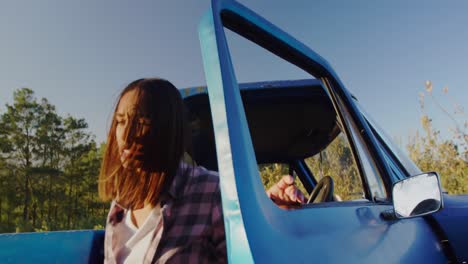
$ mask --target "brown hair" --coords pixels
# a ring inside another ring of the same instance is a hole
[[[104,155],[99,178],[99,197],[104,200],[114,199],[121,205],[130,209],[137,209],[142,207],[147,203],[155,206],[162,192],[166,192],[175,175],[184,152],[187,148],[187,126],[184,111],[183,101],[177,88],[168,81],[162,79],[155,78],[151,79],[140,79],[132,82],[122,91],[115,108],[112,123],[108,134],[107,145]],[[128,124],[124,136],[126,149],[137,146],[141,154],[132,164],[136,166],[123,167],[120,160],[120,155],[116,140],[116,113],[120,102],[123,96],[130,91],[136,91],[135,110],[129,117]]]

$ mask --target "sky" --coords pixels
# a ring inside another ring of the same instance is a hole
[[[33,89],[38,98],[44,97],[57,107],[58,113],[86,119],[98,143],[105,140],[109,122],[119,92],[131,81],[143,77],[160,77],[168,79],[179,88],[204,85],[205,81],[197,29],[200,17],[209,9],[209,0],[135,1],[86,0],[80,1],[29,1],[19,0],[2,2],[0,10],[0,113],[5,111],[5,103],[11,103],[14,89],[25,87]],[[427,79],[433,82],[433,95],[451,113],[456,102],[467,111],[468,93],[468,1],[460,0],[449,1],[421,0],[410,1],[318,0],[273,1],[269,0],[243,0],[239,1],[307,45],[328,61],[346,86],[380,125],[393,137],[404,142],[420,128],[421,112],[417,95],[424,90]],[[301,71],[237,36],[227,32],[238,82],[306,78],[310,77]],[[450,137],[448,130],[454,123],[429,101],[425,108],[444,137]],[[444,86],[449,88],[448,94],[441,93]],[[465,121],[466,115],[456,118]]]

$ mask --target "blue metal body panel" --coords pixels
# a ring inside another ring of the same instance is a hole
[[[444,209],[441,211],[433,215],[444,232],[449,244],[452,247],[457,258],[458,263],[468,263],[468,195],[462,195],[456,196],[444,195]]]
[[[225,68],[221,67],[222,64],[230,63],[227,47],[219,48],[218,35],[223,34],[220,18],[216,15],[217,7],[212,5],[212,8],[202,19],[199,28],[199,34],[207,84],[209,91],[210,106],[213,120],[213,127],[215,131],[215,138],[221,189],[228,259],[232,263],[253,263],[253,259],[245,231],[244,224],[239,205],[234,168],[239,168],[239,164],[234,165],[236,161],[233,155],[239,150],[232,142],[240,144],[247,142],[238,140],[231,140],[229,130],[238,128],[239,123],[231,118],[228,125],[227,111],[238,108],[234,106],[225,105],[228,103],[241,103],[239,98],[236,100],[226,100],[226,98],[231,98],[232,94],[226,94],[223,88],[228,82],[232,85],[237,82],[232,78],[234,73],[225,72]],[[251,174],[251,168],[244,168]],[[244,131],[245,127],[240,129]]]
[[[104,230],[86,230],[84,231],[45,232],[38,233],[0,234],[0,262],[3,263],[103,263],[103,252]]]

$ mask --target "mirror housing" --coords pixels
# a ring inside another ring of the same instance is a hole
[[[436,172],[429,172],[417,175],[416,175],[394,183],[392,190],[393,204],[393,210],[382,212],[382,217],[388,220],[403,219],[417,217],[435,213],[443,208],[443,203],[439,177]]]
[[[395,217],[401,219],[421,216],[437,212],[443,208],[442,194],[440,184],[439,177],[436,172],[429,172],[414,176],[413,176],[397,182],[393,186],[392,191],[394,211]]]

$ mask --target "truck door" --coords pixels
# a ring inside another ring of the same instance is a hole
[[[229,262],[234,263],[303,263],[307,262],[334,263],[342,262],[351,263],[443,263],[448,262],[431,227],[422,217],[409,219],[386,221],[381,216],[381,212],[392,209],[391,186],[399,178],[392,173],[369,128],[333,69],[323,58],[303,44],[242,5],[233,1],[213,0],[210,9],[202,19],[198,29],[212,114],[221,187]],[[367,201],[333,202],[305,206],[297,210],[284,210],[279,208],[266,196],[259,174],[240,93],[224,32],[225,27],[309,73],[323,82],[332,101],[344,131],[351,144],[361,175],[366,183]],[[375,190],[381,190],[379,195]]]

